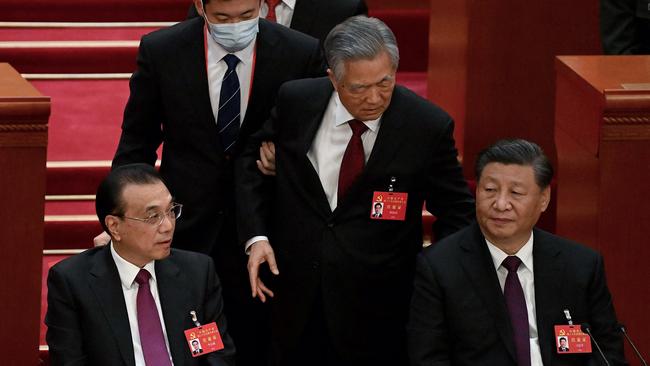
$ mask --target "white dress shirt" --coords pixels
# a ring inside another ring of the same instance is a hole
[[[323,117],[307,155],[318,175],[332,211],[336,208],[337,204],[339,171],[346,148],[352,136],[352,130],[349,126],[348,121],[355,119],[343,105],[340,100],[338,93],[334,91],[327,106]],[[364,157],[367,162],[374,146],[381,124],[381,115],[378,119],[367,121],[361,121],[369,128],[361,136],[364,149]],[[245,245],[246,253],[249,253],[249,246],[261,240],[268,240],[267,236],[255,236],[247,241]]]
[[[275,10],[276,18],[277,23],[287,27],[290,27],[291,22],[294,11],[296,0],[283,0],[277,5]],[[260,16],[266,18],[267,18],[269,7],[265,0],[261,5],[260,12]]]
[[[229,53],[206,32],[205,36],[207,40],[207,72],[210,100],[215,121],[217,121],[221,87],[224,75],[227,70],[227,65],[223,58]],[[245,116],[249,99],[254,65],[254,57],[256,37],[247,47],[242,50],[232,53],[241,60],[236,67],[236,72],[239,80],[240,88],[240,124],[243,123]]]
[[[146,366],[141,344],[140,339],[137,315],[137,296],[139,285],[134,281],[141,268],[123,259],[115,250],[112,243],[110,245],[111,253],[119,274],[127,311],[132,340],[134,353],[135,363],[136,366]],[[160,320],[166,345],[170,360],[173,363],[170,352],[169,344],[158,292],[157,285],[154,261],[152,261],[143,266],[151,275],[149,281],[150,289],[156,305]]]
[[[334,92],[325,111],[324,115],[307,155],[318,175],[332,211],[337,207],[338,185],[340,167],[348,144],[352,136],[352,130],[348,123],[353,117],[342,104],[337,92]],[[364,149],[364,157],[367,162],[374,146],[381,123],[381,117],[375,120],[361,121],[369,128],[361,136]]]
[[[532,252],[533,250],[533,234],[532,231],[526,244],[515,254],[522,262],[517,270],[517,274],[523,290],[526,303],[528,317],[529,327],[531,362],[531,366],[543,366],[537,328],[534,281],[533,258]],[[508,272],[506,268],[502,266],[502,262],[508,255],[486,239],[487,245],[490,252],[502,291],[504,290],[505,283]]]

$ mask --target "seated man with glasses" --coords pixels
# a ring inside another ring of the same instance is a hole
[[[95,365],[230,365],[234,354],[234,346],[227,332],[220,286],[211,258],[205,255],[170,248],[176,222],[181,217],[182,205],[174,202],[170,193],[157,171],[147,164],[130,164],[115,169],[100,184],[96,197],[96,212],[102,226],[111,236],[110,245],[91,249],[62,261],[51,268],[48,275],[47,341],[52,365],[74,364]],[[210,340],[220,339],[223,346],[214,352],[205,352],[195,357],[184,331],[197,327],[196,322],[207,328],[215,321],[218,334],[212,334]]]

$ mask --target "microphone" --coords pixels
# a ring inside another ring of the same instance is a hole
[[[635,345],[632,341],[628,334],[624,325],[622,324],[618,324],[619,329],[623,334],[630,345],[638,358],[644,366],[648,366],[648,365]]]
[[[604,361],[606,366],[610,366],[610,364],[606,358],[605,355],[594,337],[591,332],[591,329],[589,323],[582,323],[581,326],[581,331],[588,334],[590,337],[593,343],[596,347],[599,353]]]

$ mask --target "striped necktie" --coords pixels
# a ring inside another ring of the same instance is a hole
[[[217,126],[222,145],[225,153],[230,153],[237,139],[240,127],[241,100],[239,79],[235,69],[240,60],[234,54],[227,54],[223,59],[228,67],[222,81],[219,102],[219,107],[217,117]]]

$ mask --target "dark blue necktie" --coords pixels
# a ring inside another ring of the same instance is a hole
[[[236,70],[236,66],[240,60],[235,55],[229,54],[222,59],[226,62],[228,68],[223,78],[221,87],[219,105],[217,116],[217,126],[222,144],[225,153],[230,153],[237,139],[240,126],[240,98],[240,86]]]
[[[531,366],[528,316],[525,298],[523,290],[517,274],[517,270],[522,262],[517,256],[509,256],[501,263],[508,271],[504,287],[504,294],[513,329],[514,340],[518,366]]]

